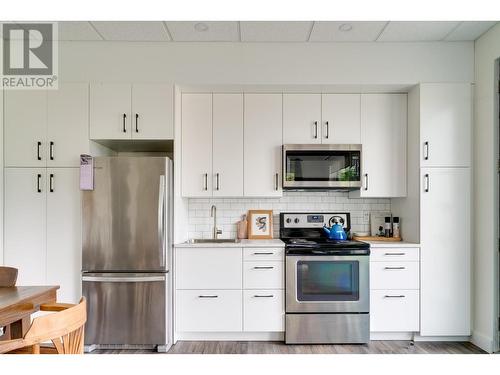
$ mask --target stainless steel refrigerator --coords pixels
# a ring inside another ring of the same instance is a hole
[[[137,348],[154,347],[161,351],[168,351],[172,341],[172,304],[171,277],[173,200],[172,195],[172,161],[164,157],[95,157],[94,162],[94,190],[83,192],[82,290],[87,300],[87,322],[85,328],[85,347],[88,352],[96,348]]]

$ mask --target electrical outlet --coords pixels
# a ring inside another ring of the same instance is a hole
[[[370,213],[365,211],[363,213],[363,224],[369,224],[370,217]]]

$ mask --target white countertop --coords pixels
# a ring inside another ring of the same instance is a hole
[[[369,243],[371,248],[411,248],[420,247],[420,245],[421,244],[402,241],[396,242],[392,241],[388,242],[380,241],[362,241]]]
[[[191,247],[205,247],[209,248],[220,247],[278,247],[283,247],[285,246],[284,242],[279,239],[253,240],[243,239],[238,242],[226,243],[194,243],[184,242],[173,245],[178,248]]]

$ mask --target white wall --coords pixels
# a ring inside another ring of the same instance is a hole
[[[474,240],[473,252],[474,256],[474,282],[473,341],[484,349],[491,351],[495,348],[495,342],[498,338],[497,322],[498,312],[498,292],[495,287],[499,284],[497,239],[498,235],[498,190],[496,162],[498,155],[498,108],[495,103],[497,96],[495,91],[498,72],[495,73],[495,60],[500,57],[500,24],[498,24],[475,42],[475,114],[474,137]]]

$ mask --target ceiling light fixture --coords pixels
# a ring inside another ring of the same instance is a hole
[[[352,30],[353,26],[351,24],[347,23],[344,23],[342,24],[338,27],[339,31],[343,32],[347,32]]]
[[[209,27],[208,26],[206,23],[201,22],[194,24],[194,29],[199,32],[203,32],[207,31]]]

